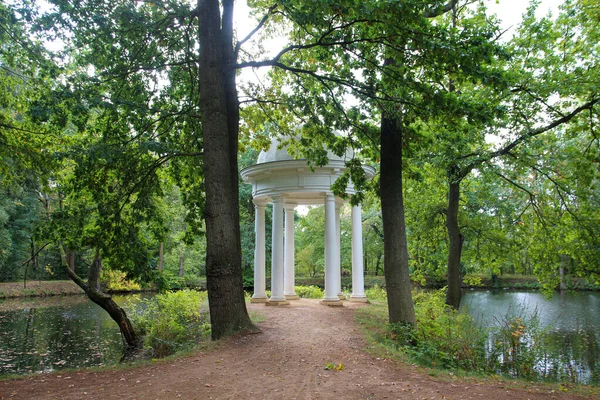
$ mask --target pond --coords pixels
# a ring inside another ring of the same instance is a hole
[[[64,296],[0,300],[0,375],[39,372],[48,372],[59,369],[98,366],[117,363],[122,355],[123,346],[118,326],[105,311],[88,299],[84,294],[80,296]],[[128,299],[137,300],[141,295],[113,296],[118,305],[123,305]]]
[[[122,343],[118,327],[106,312],[83,296],[58,296],[43,298],[13,299],[0,301],[0,375],[51,371],[60,369],[116,364],[122,356]],[[549,299],[536,292],[499,290],[495,291],[467,291],[461,305],[483,325],[488,327],[504,323],[508,314],[529,318],[535,314],[540,327],[548,330],[549,336],[544,345],[547,353],[544,362],[538,362],[537,369],[548,379],[570,380],[586,383],[600,384],[600,292],[587,292],[556,294]],[[113,297],[118,304],[124,304],[129,299],[140,299],[139,295]]]
[[[499,290],[466,291],[460,307],[467,311],[483,326],[490,327],[506,325],[519,318],[519,324],[525,326],[524,332],[534,332],[528,337],[529,341],[526,349],[535,360],[535,369],[540,379],[569,381],[600,384],[600,292],[554,293],[550,299],[538,292]]]

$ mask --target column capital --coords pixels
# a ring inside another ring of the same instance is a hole
[[[287,202],[285,203],[284,204],[284,210],[289,211],[294,211],[295,209],[298,205],[297,203],[291,203]]]
[[[262,199],[254,199],[252,200],[254,204],[255,208],[264,207],[262,208],[266,207],[267,203],[267,201],[266,200],[261,198]]]
[[[331,192],[323,192],[319,195],[321,195],[321,197],[327,201],[335,201],[336,196]]]

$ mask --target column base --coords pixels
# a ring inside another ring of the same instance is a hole
[[[286,300],[282,301],[276,301],[270,300],[265,303],[266,306],[279,306],[288,305],[290,304],[289,301]]]
[[[263,298],[256,298],[252,297],[250,300],[251,303],[265,303],[269,301],[269,299],[265,297]]]
[[[333,307],[343,307],[343,303],[339,300],[324,300],[320,301],[320,303],[321,305]]]
[[[369,303],[369,302],[366,296],[362,297],[356,297],[351,295],[349,301],[354,302],[356,302]]]
[[[298,295],[294,294],[292,295],[284,295],[287,301],[288,300],[298,300],[301,298]]]

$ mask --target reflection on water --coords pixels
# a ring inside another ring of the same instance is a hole
[[[104,310],[83,295],[29,299],[13,299],[0,301],[0,374],[9,374],[35,372],[41,371],[46,372],[57,369],[96,366],[118,362],[121,357],[123,348],[120,333],[117,325]],[[112,296],[119,305],[125,302],[125,296]]]
[[[556,293],[549,299],[540,293],[534,292],[495,290],[486,291],[468,291],[463,298],[461,309],[465,309],[483,325],[487,327],[493,327],[506,323],[507,316],[531,318],[535,316],[541,328],[547,332],[543,337],[543,343],[532,343],[528,351],[539,351],[536,368],[540,377],[555,380],[564,380],[600,384],[600,293],[594,292],[564,293]]]

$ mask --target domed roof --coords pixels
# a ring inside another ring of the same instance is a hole
[[[257,163],[258,164],[281,161],[293,161],[301,158],[290,155],[288,151],[288,145],[281,146],[282,142],[286,142],[298,140],[300,139],[298,137],[290,139],[290,136],[286,136],[282,137],[273,137],[271,143],[270,148],[266,151],[261,151],[258,158]],[[353,157],[353,150],[349,147],[344,157],[337,156],[332,151],[328,150],[328,158],[332,161],[347,161]],[[340,133],[336,132],[336,136],[342,136]]]

